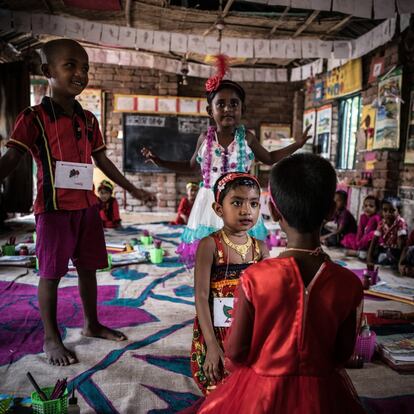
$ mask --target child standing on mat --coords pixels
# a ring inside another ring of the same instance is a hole
[[[18,116],[10,139],[7,144],[8,150],[0,160],[0,180],[4,179],[18,164],[23,154],[30,151],[37,164],[37,196],[34,207],[37,239],[36,252],[39,263],[39,274],[38,299],[44,330],[44,348],[48,361],[54,365],[66,365],[77,362],[76,355],[64,346],[57,322],[58,281],[67,273],[69,258],[73,261],[79,276],[79,290],[83,306],[84,316],[83,335],[118,341],[125,340],[125,335],[100,324],[97,314],[97,292],[96,269],[107,267],[107,255],[102,225],[97,206],[97,198],[94,193],[92,178],[93,172],[92,157],[97,166],[112,180],[139,199],[148,200],[152,198],[150,194],[133,186],[118,170],[105,154],[105,147],[97,121],[92,113],[83,109],[75,99],[88,84],[88,56],[81,44],[69,39],[48,41],[42,48],[42,70],[49,82],[52,97],[44,97],[41,104],[26,109]]]
[[[227,70],[227,62],[226,57],[221,55],[217,57],[218,63],[218,73],[207,81],[206,88],[208,106],[207,111],[215,126],[209,127],[207,131],[200,134],[192,160],[180,161],[168,161],[160,158],[148,148],[142,148],[142,154],[157,165],[166,168],[179,172],[196,171],[197,163],[200,164],[203,180],[192,210],[188,223],[181,237],[182,242],[177,251],[181,255],[181,260],[191,268],[194,264],[195,254],[199,240],[220,229],[223,225],[221,218],[215,215],[212,209],[205,209],[214,202],[212,188],[218,177],[227,172],[248,172],[255,158],[267,165],[272,165],[303,146],[306,143],[311,124],[305,131],[301,137],[297,137],[294,143],[282,149],[269,152],[260,143],[254,135],[241,124],[241,118],[245,110],[245,90],[237,83],[223,78]],[[260,216],[258,222],[248,233],[257,239],[264,240],[268,234]]]
[[[279,222],[288,239],[287,248],[277,257],[254,264],[244,271],[236,294],[236,304],[233,321],[225,345],[226,368],[231,371],[225,382],[208,395],[198,413],[203,414],[212,413],[217,414],[232,413],[243,414],[308,413],[363,414],[364,410],[357,399],[355,390],[343,367],[353,352],[359,323],[363,291],[361,282],[352,272],[331,261],[321,248],[319,236],[322,222],[332,214],[336,179],[335,171],[327,160],[312,154],[297,154],[282,160],[272,169],[270,183],[272,202],[270,208],[273,219]]]
[[[117,228],[121,226],[121,220],[119,210],[119,206],[116,198],[112,196],[113,190],[114,188],[112,183],[107,180],[103,180],[100,184],[98,188],[99,202],[99,211],[102,222],[104,228]]]
[[[186,186],[187,196],[182,198],[179,204],[176,220],[170,223],[172,224],[177,225],[182,225],[187,224],[199,187],[197,183],[193,182],[189,182]]]
[[[268,256],[268,251],[264,242],[254,239],[246,232],[256,224],[260,211],[260,188],[256,178],[250,174],[233,172],[221,176],[214,185],[214,198],[213,210],[223,221],[224,225],[220,230],[201,240],[197,251],[195,269],[195,298],[197,315],[194,322],[193,337],[191,352],[191,366],[194,379],[204,394],[208,393],[218,383],[225,377],[223,343],[230,325],[234,292],[239,280],[241,272],[252,264]]]

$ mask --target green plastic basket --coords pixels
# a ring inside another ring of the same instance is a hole
[[[8,411],[13,399],[11,397],[4,399],[0,400],[0,414],[6,414]]]
[[[61,398],[53,400],[46,401],[42,401],[37,392],[33,392],[31,396],[33,413],[38,414],[67,414],[68,402],[68,394],[67,388]],[[42,388],[42,391],[49,397],[55,387],[48,387],[46,388]]]

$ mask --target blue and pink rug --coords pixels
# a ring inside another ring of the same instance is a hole
[[[115,343],[81,336],[83,316],[78,293],[76,272],[71,272],[62,280],[59,295],[59,325],[68,347],[76,352],[80,363],[66,367],[54,367],[47,364],[42,349],[42,328],[38,310],[37,293],[37,277],[35,271],[18,268],[0,268],[0,398],[14,397],[14,412],[26,412],[32,388],[25,375],[29,370],[43,387],[53,385],[58,378],[68,377],[69,388],[75,387],[78,393],[82,413],[114,413],[127,414],[152,413],[174,413],[190,405],[199,398],[199,393],[191,378],[189,355],[194,307],[193,275],[178,263],[174,250],[177,244],[181,229],[160,223],[145,226],[131,226],[119,231],[108,231],[107,240],[113,242],[123,242],[139,235],[141,229],[148,229],[163,241],[163,247],[169,252],[166,259],[161,265],[143,264],[115,268],[108,272],[98,273],[99,293],[99,314],[102,322],[123,331],[128,337],[128,342]],[[406,414],[414,412],[414,376],[399,375],[379,362],[367,365],[363,370],[350,371],[351,376],[369,414]],[[361,263],[345,261],[344,265],[353,268],[361,267]],[[344,260],[339,254],[336,260]],[[376,307],[372,302],[367,307]]]

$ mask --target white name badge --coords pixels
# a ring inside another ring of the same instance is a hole
[[[213,306],[214,326],[217,327],[229,327],[231,324],[232,315],[234,303],[234,298],[230,297],[226,297],[224,298],[214,298]]]
[[[61,161],[56,161],[55,178],[55,187],[65,189],[92,190],[93,186],[93,164],[80,163]]]

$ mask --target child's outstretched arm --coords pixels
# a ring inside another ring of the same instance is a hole
[[[126,179],[113,163],[107,157],[104,149],[93,153],[92,155],[96,165],[107,177],[123,188],[131,194],[135,198],[140,199],[144,201],[151,201],[155,200],[155,196],[148,192],[144,190],[136,188],[130,181]]]
[[[215,245],[214,241],[211,237],[207,237],[201,240],[196,253],[195,274],[195,299],[197,316],[200,324],[201,330],[205,340],[207,348],[207,352],[203,368],[205,374],[208,380],[214,383],[220,380],[222,375],[221,371],[220,362],[224,367],[224,355],[223,351],[219,345],[215,336],[209,303],[211,270],[214,258]]]
[[[197,163],[196,158],[200,147],[205,138],[205,134],[203,132],[199,137],[197,142],[195,151],[191,159],[192,160],[180,161],[170,161],[162,159],[159,157],[147,147],[143,147],[141,150],[141,154],[146,158],[148,162],[151,162],[160,167],[166,168],[173,171],[186,173],[190,171],[195,171],[197,167]]]
[[[284,158],[290,155],[303,146],[311,136],[307,134],[309,134],[310,129],[313,125],[309,125],[300,137],[295,137],[295,142],[284,148],[270,152],[265,149],[254,135],[248,132],[247,135],[247,141],[256,158],[260,161],[267,165],[272,165]]]
[[[23,155],[23,153],[18,150],[14,148],[9,148],[5,154],[0,158],[0,182],[6,178],[18,165]]]

